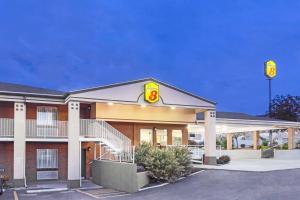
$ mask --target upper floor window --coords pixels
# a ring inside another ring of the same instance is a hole
[[[38,107],[37,108],[37,125],[46,126],[54,126],[56,121],[58,120],[58,112],[56,107],[40,106]]]

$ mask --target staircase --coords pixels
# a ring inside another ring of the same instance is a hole
[[[96,159],[106,159],[119,161],[132,162],[134,158],[133,153],[133,148],[131,145],[131,140],[119,131],[106,122],[102,120],[90,119],[80,119],[80,135],[85,138],[94,138],[98,140],[100,145],[101,153],[100,157]]]

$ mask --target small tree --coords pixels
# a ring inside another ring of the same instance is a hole
[[[271,105],[271,111],[269,116],[272,118],[284,120],[293,121],[300,121],[300,96],[294,96],[288,95],[286,96],[282,95],[280,96],[278,95],[272,100]]]
[[[235,139],[237,146],[238,149],[239,147],[238,139],[240,136],[244,136],[246,134],[242,133],[234,133],[232,137],[234,138],[232,139]]]

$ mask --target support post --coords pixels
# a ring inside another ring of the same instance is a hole
[[[258,131],[254,131],[253,134],[253,149],[256,150],[258,149],[259,143],[260,132]]]
[[[14,186],[17,187],[22,187],[26,186],[25,173],[26,165],[25,160],[26,162],[26,104],[24,103],[17,103],[17,101],[14,105],[14,167],[13,178]]]
[[[295,144],[294,146],[295,129],[294,128],[288,128],[288,149],[290,150],[294,149]]]
[[[78,102],[69,102],[68,105],[68,187],[71,188],[79,188],[80,186],[81,174],[80,170],[81,162],[80,157],[81,153],[80,142],[80,103]]]
[[[216,111],[214,110],[209,110],[205,111],[205,153],[204,164],[211,165],[216,165]]]
[[[232,144],[233,134],[231,133],[229,133],[225,136],[227,136],[227,150],[232,150]]]

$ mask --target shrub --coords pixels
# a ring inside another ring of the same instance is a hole
[[[151,153],[150,152],[151,155],[147,158],[145,162],[146,168],[149,172],[149,175],[153,178],[157,180],[162,181],[174,182],[180,177],[184,170],[184,167],[180,165],[176,158],[174,153],[172,150],[164,149],[155,149],[154,151],[150,151]]]
[[[245,148],[247,146],[245,144],[241,144],[240,146],[241,148]]]
[[[179,165],[183,167],[183,170],[182,175],[185,176],[191,173],[192,168],[191,155],[190,151],[187,148],[175,147],[172,149],[176,159],[179,164]]]
[[[284,143],[281,148],[284,150],[288,150],[288,143]]]
[[[263,141],[262,144],[262,146],[268,146],[268,141]]]
[[[141,145],[136,148],[135,153],[135,162],[138,166],[142,166],[145,167],[146,165],[145,166],[146,161],[150,155],[151,153],[152,150],[153,152],[152,146],[148,143],[142,143]]]
[[[226,155],[222,155],[224,156],[219,157],[219,159],[217,159],[217,164],[226,164],[230,162],[230,157]]]

